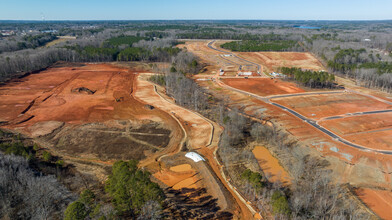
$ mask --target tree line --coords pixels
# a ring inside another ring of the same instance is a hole
[[[173,96],[179,104],[197,111],[222,125],[224,129],[221,137],[217,154],[225,167],[225,171],[237,188],[262,210],[268,211],[280,219],[293,219],[346,218],[350,219],[369,218],[368,214],[360,209],[357,203],[351,201],[349,193],[339,183],[335,183],[331,177],[331,172],[326,168],[327,162],[299,153],[297,143],[289,141],[288,134],[283,131],[258,122],[250,121],[240,110],[228,106],[226,101],[217,99],[205,92],[202,93],[209,103],[202,108],[193,106],[192,100],[196,100],[194,94],[198,90],[203,91],[192,79],[189,84],[180,82],[184,80],[188,81],[184,75],[177,73],[172,74],[155,76],[154,80],[166,86],[168,94],[178,94]],[[256,141],[265,146],[272,146],[268,149],[277,153],[284,166],[294,178],[292,187],[288,188],[277,182],[269,182],[251,151],[249,144]],[[244,163],[248,164],[247,167],[254,167],[251,171],[243,167]],[[190,86],[192,80],[195,86]]]
[[[335,78],[334,74],[331,74],[327,72],[323,71],[317,71],[305,70],[305,71],[299,68],[292,67],[292,68],[287,67],[283,67],[279,69],[282,73],[289,77],[289,79],[293,79],[298,82],[308,87],[313,88],[334,88],[336,87]]]
[[[269,51],[303,51],[302,47],[295,41],[290,40],[286,40],[272,41],[268,42],[255,40],[247,40],[243,41],[234,41],[222,44],[221,47],[232,51],[241,52],[248,52]]]
[[[138,161],[132,160],[128,161],[118,161],[113,165],[111,174],[105,184],[105,193],[111,198],[109,203],[99,200],[92,191],[88,189],[82,192],[79,198],[75,201],[69,204],[64,214],[65,220],[84,219],[88,218],[93,219],[160,219],[162,212],[162,204],[165,196],[162,190],[157,183],[152,182],[150,179],[151,174],[137,167]]]

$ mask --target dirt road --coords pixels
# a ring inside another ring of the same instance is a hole
[[[137,91],[135,95],[136,98],[152,105],[157,108],[170,113],[180,121],[187,132],[188,149],[195,150],[205,158],[209,169],[217,179],[209,179],[204,182],[209,185],[210,191],[213,194],[217,197],[221,208],[234,211],[234,214],[242,219],[252,219],[254,214],[249,208],[245,201],[238,193],[222,174],[221,170],[222,168],[214,155],[219,139],[214,137],[219,137],[220,130],[219,126],[198,114],[175,104],[173,100],[163,94],[158,92],[153,84],[139,77],[137,83]],[[151,92],[155,90],[155,94]],[[173,155],[175,152],[171,152]]]

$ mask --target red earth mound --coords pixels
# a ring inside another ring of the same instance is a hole
[[[136,119],[140,120],[145,119],[158,118],[176,123],[168,114],[157,109],[147,111],[144,103],[134,99],[133,93],[136,74],[128,69],[113,66],[105,64],[85,64],[50,68],[37,74],[32,74],[19,80],[15,80],[0,87],[0,120],[5,127],[10,128],[20,128],[24,131],[30,131],[27,128],[39,122],[46,121],[58,121],[70,124],[82,124],[92,122],[101,122],[109,120]]]

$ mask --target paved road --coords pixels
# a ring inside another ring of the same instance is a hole
[[[234,88],[225,84],[217,77],[216,82],[220,85],[228,88],[235,91],[251,96],[260,100],[266,103],[271,104],[282,109],[283,110],[287,111],[298,118],[314,127],[325,134],[329,136],[333,139],[354,148],[367,152],[372,152],[389,155],[392,155],[392,151],[384,150],[377,150],[358,145],[346,140],[325,128],[319,125],[316,121],[309,119],[295,111],[284,106],[273,102],[269,99],[274,98],[280,98],[294,96],[307,95],[326,94],[337,93],[341,93],[341,91],[323,92],[310,93],[292,94],[282,95],[267,97],[262,97],[255,94]],[[375,114],[387,112],[392,112],[392,110],[380,110],[376,111],[371,111],[367,112],[353,113],[359,115],[365,114],[366,115],[371,114]],[[213,40],[208,45],[210,48],[222,52],[227,53],[226,51],[220,50],[212,47]],[[339,115],[334,117],[340,117]],[[243,60],[245,59],[240,58]]]
[[[265,98],[271,99],[280,98],[293,97],[298,96],[302,96],[317,95],[334,94],[344,93],[344,91],[327,91],[325,92],[312,92],[300,93],[288,94],[280,95],[276,95],[266,96]]]
[[[342,118],[358,116],[364,115],[368,115],[384,113],[392,112],[392,109],[387,109],[389,110],[382,110],[370,111],[364,112],[348,113],[343,115],[333,116],[321,119],[320,121],[330,120]]]
[[[258,71],[260,72],[261,68],[261,65],[260,65],[256,63],[242,58],[230,52],[216,48],[211,45],[216,41],[214,40],[210,42],[209,41],[208,46],[209,48],[226,54],[229,54],[238,59],[248,63],[252,64],[256,66]],[[236,63],[241,66],[243,65],[241,64],[240,64]]]

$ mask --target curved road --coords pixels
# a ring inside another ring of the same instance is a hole
[[[216,41],[214,40],[210,42],[207,45],[209,48],[223,53],[229,54],[238,59],[251,64],[257,66],[257,69],[260,73],[261,67],[262,66],[258,64],[251,61],[249,61],[238,56],[230,52],[226,51],[216,48],[215,48],[211,45]],[[237,64],[241,66],[243,65],[241,64],[235,63]],[[232,61],[230,61],[234,63],[236,62]]]
[[[389,155],[392,155],[392,151],[384,150],[378,150],[369,148],[359,145],[353,143],[339,136],[327,129],[318,124],[317,122],[306,117],[291,109],[279,104],[275,103],[270,100],[272,98],[281,98],[294,96],[299,95],[305,95],[303,94],[296,94],[282,95],[267,97],[262,97],[252,93],[237,89],[227,85],[222,82],[217,77],[216,82],[220,85],[222,85],[230,89],[253,97],[258,99],[264,102],[275,106],[283,110],[288,112],[322,132],[330,137],[335,140],[354,148],[367,152],[372,152]],[[392,110],[381,110],[379,111],[374,111],[354,113],[354,114],[361,115],[381,113],[388,112],[392,112]],[[222,52],[227,53],[226,51],[220,50],[211,46],[216,40],[209,42],[208,46],[212,49]],[[309,93],[313,95],[322,94],[339,93],[337,92],[318,92],[314,93]],[[245,59],[239,58],[242,60],[246,61]],[[238,57],[233,54],[233,56]]]

